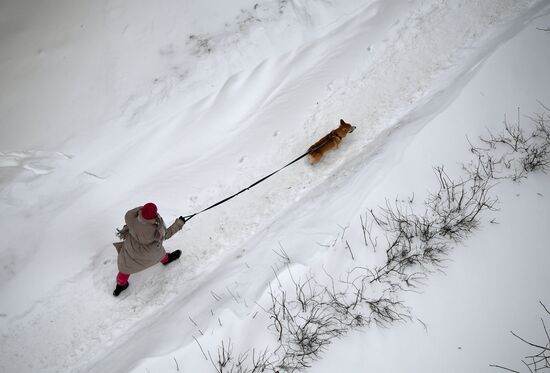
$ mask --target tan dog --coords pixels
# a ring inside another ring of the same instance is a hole
[[[320,161],[324,154],[329,151],[338,147],[343,138],[349,133],[353,132],[357,128],[345,122],[341,118],[340,125],[337,129],[333,130],[328,134],[322,138],[308,149],[310,163],[314,164]]]

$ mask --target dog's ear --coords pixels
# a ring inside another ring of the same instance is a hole
[[[342,125],[346,124],[343,119],[340,119],[340,125]]]

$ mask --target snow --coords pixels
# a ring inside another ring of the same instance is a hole
[[[270,286],[309,274],[341,273],[371,257],[361,251],[360,215],[389,199],[413,194],[422,200],[437,184],[431,166],[443,165],[452,173],[460,173],[460,164],[472,158],[466,141],[502,127],[503,116],[515,121],[519,106],[522,123],[549,101],[550,34],[537,29],[550,25],[549,2],[536,0],[438,1],[433,0],[267,1],[138,2],[92,3],[58,0],[44,4],[17,0],[0,4],[0,113],[0,202],[3,239],[0,245],[0,372],[127,372],[215,371],[198,346],[215,355],[222,340],[232,339],[235,351],[262,349],[275,341],[262,310]],[[382,371],[387,372],[492,371],[491,362],[517,368],[526,349],[507,332],[514,329],[527,336],[539,336],[540,301],[550,304],[546,230],[550,221],[549,176],[538,172],[520,183],[502,182],[495,187],[500,211],[486,213],[481,229],[451,253],[444,273],[431,274],[421,292],[402,295],[420,322],[396,324],[386,329],[370,327],[336,340],[309,371],[330,372]],[[153,199],[166,221],[195,212],[231,194],[287,163],[337,124],[341,117],[359,128],[315,168],[301,161],[229,202],[193,218],[165,247],[184,249],[180,261],[167,267],[155,266],[130,278],[130,288],[119,298],[112,297],[117,257],[111,243],[126,211]],[[291,259],[289,270],[280,265],[281,247]],[[343,234],[355,252],[355,261],[345,247]]]

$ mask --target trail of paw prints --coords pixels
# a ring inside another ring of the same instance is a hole
[[[0,152],[0,168],[16,168],[28,171],[38,176],[49,174],[53,172],[57,163],[61,161],[72,159],[72,157],[61,152],[53,152],[29,150],[30,151],[22,151]]]

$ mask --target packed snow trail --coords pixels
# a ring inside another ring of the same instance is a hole
[[[211,309],[222,312],[224,322],[239,324],[238,316],[249,312],[248,306],[261,296],[273,276],[269,269],[277,256],[270,250],[286,237],[296,235],[292,246],[309,245],[320,237],[331,238],[336,224],[343,224],[358,214],[359,202],[383,174],[363,167],[394,126],[406,124],[412,114],[426,119],[449,103],[477,65],[502,42],[520,30],[524,23],[540,12],[544,2],[516,1],[458,2],[455,7],[433,1],[402,2],[382,1],[365,6],[298,48],[268,58],[250,69],[231,75],[216,93],[188,105],[182,113],[157,116],[162,127],[135,127],[130,143],[116,149],[106,146],[123,137],[126,128],[114,128],[114,140],[103,139],[90,150],[90,154],[104,146],[108,151],[99,159],[90,157],[88,173],[96,176],[85,183],[85,197],[76,197],[83,185],[59,189],[59,197],[70,190],[70,209],[91,214],[106,211],[89,207],[108,198],[117,208],[109,209],[110,222],[119,222],[130,199],[137,205],[155,195],[165,220],[183,214],[183,207],[193,211],[249,183],[271,169],[276,159],[280,166],[338,123],[340,116],[359,127],[318,169],[301,163],[251,192],[189,223],[179,235],[167,243],[167,249],[184,247],[182,258],[170,268],[155,267],[132,277],[130,289],[121,301],[110,296],[116,271],[114,249],[103,239],[91,238],[112,230],[87,227],[84,237],[103,247],[87,265],[24,311],[7,317],[2,327],[2,371],[129,371],[143,356],[154,356],[191,343],[196,330],[189,322],[189,314],[200,325],[215,324]],[[45,238],[60,237],[75,214],[64,213]],[[306,250],[293,256],[306,267],[315,253]],[[140,164],[154,158],[154,170],[135,176]],[[349,182],[354,192],[344,198],[336,192]],[[77,220],[78,224],[96,226],[105,222]],[[327,208],[323,217],[315,207],[322,201]],[[213,301],[212,290],[221,296],[219,301]],[[79,240],[68,241],[75,248]]]

